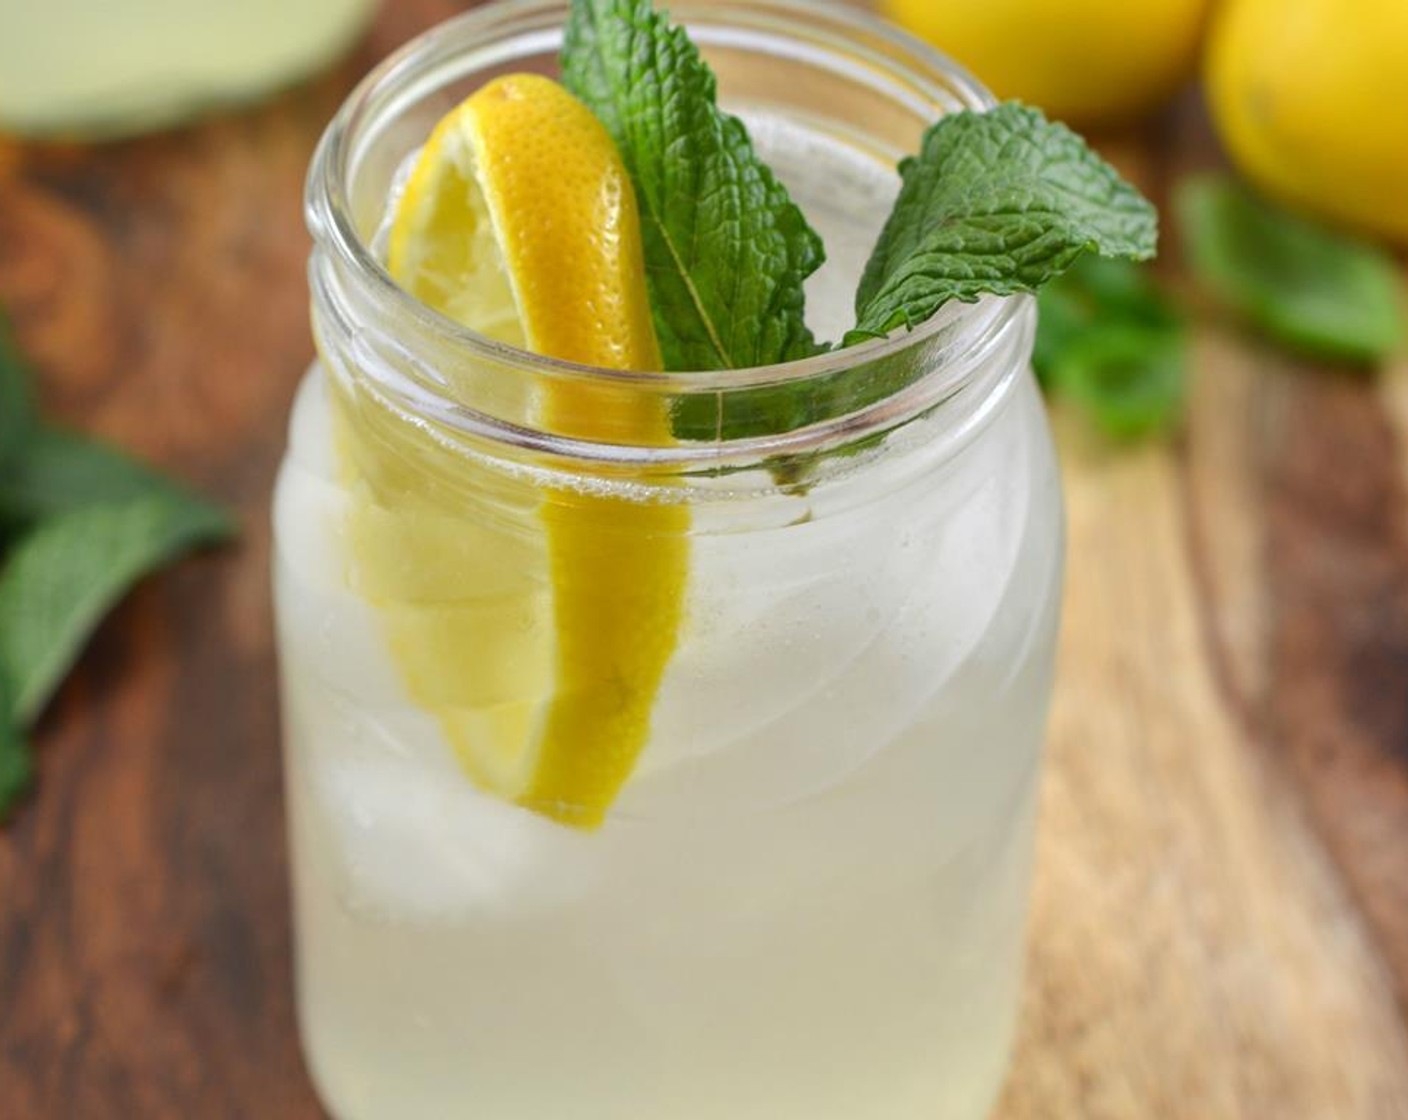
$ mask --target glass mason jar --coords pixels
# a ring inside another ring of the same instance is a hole
[[[344,1120],[464,1115],[531,1120],[978,1120],[1002,1083],[1018,1001],[1041,741],[1050,690],[1062,571],[1062,506],[1045,413],[1028,366],[1036,311],[1028,297],[951,307],[916,332],[778,367],[697,373],[627,373],[569,365],[495,343],[429,311],[390,281],[378,250],[398,172],[440,116],[474,88],[506,70],[553,72],[566,3],[534,0],[481,7],[414,42],[368,77],[330,126],[309,175],[312,311],[320,357],[299,391],[275,504],[275,584],[283,678],[300,1020],[309,1065],[329,1110]],[[846,329],[853,288],[899,185],[894,166],[938,114],[991,103],[982,88],[930,49],[862,13],[795,0],[678,4],[675,9],[720,75],[722,93],[826,240],[830,258],[809,289],[812,322],[826,338]],[[651,702],[645,747],[599,828],[573,827],[570,804],[512,803],[481,771],[483,743],[513,744],[551,702],[562,596],[595,618],[602,665],[572,670],[579,702],[608,713],[631,688],[611,670],[627,630],[671,629],[674,644]],[[599,563],[673,557],[688,569],[682,609],[653,620],[636,584]],[[569,517],[591,558],[577,573],[557,562],[543,526]],[[652,409],[675,418],[675,439],[642,441],[609,419]],[[567,392],[579,409],[543,409],[542,400]]]
[[[165,125],[213,105],[248,98],[313,71],[345,49],[370,17],[373,0],[5,0],[0,3],[0,129],[25,134],[123,134]]]

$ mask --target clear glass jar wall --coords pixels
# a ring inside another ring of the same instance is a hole
[[[313,71],[349,46],[372,12],[375,0],[3,0],[0,4],[0,130],[34,134],[122,134],[167,124],[212,105],[247,98]]]
[[[276,500],[275,578],[283,676],[300,1018],[308,1061],[329,1108],[342,1120],[473,1115],[581,1120],[979,1120],[1001,1086],[1018,1000],[1038,767],[1059,606],[1062,531],[1058,483],[1042,405],[1028,369],[1034,309],[1026,298],[953,309],[915,334],[776,369],[648,376],[581,369],[501,347],[425,311],[389,282],[374,251],[397,169],[459,98],[503,71],[552,70],[566,5],[548,1],[487,6],[437,30],[370,75],[329,130],[310,176],[313,313],[321,357],[300,389]],[[986,103],[982,89],[929,50],[859,13],[783,1],[676,6],[720,75],[722,93],[827,241],[829,261],[808,292],[814,327],[827,338],[843,332],[856,279],[897,189],[894,165],[938,113]],[[462,765],[464,739],[502,733],[513,712],[545,703],[554,623],[544,521],[567,509],[656,511],[600,518],[603,548],[676,548],[688,561],[687,601],[638,764],[599,830],[580,830],[482,791]],[[534,400],[562,385],[609,416],[627,399],[724,419],[738,432],[779,384],[831,409],[797,430],[640,447],[546,422]],[[437,659],[449,635],[484,635],[472,665]]]

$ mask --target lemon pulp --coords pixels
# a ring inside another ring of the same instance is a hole
[[[399,673],[414,702],[435,716],[469,776],[486,790],[567,824],[590,829],[601,823],[647,741],[655,695],[679,638],[688,565],[686,508],[563,489],[525,497],[525,485],[438,446],[423,430],[391,416],[383,406],[343,394],[340,442],[354,500],[349,523],[352,585],[379,611]],[[485,86],[442,120],[423,149],[393,217],[387,264],[394,278],[422,301],[485,335],[553,358],[627,371],[662,368],[649,310],[635,197],[612,140],[589,110],[554,82],[535,75],[512,75]],[[645,394],[546,377],[527,391],[543,428],[580,438],[658,446],[671,438],[665,403]]]

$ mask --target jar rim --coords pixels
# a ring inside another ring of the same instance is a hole
[[[510,21],[521,22],[520,35],[531,29],[560,32],[570,0],[494,0],[421,32],[373,68],[351,92],[326,129],[310,167],[305,196],[306,215],[316,246],[350,269],[369,298],[390,308],[398,321],[459,354],[546,380],[619,386],[658,395],[727,393],[823,380],[924,348],[929,368],[950,372],[926,393],[932,406],[966,387],[988,354],[1030,307],[1030,297],[985,298],[975,303],[955,303],[916,328],[901,327],[882,338],[786,362],[718,370],[680,371],[617,370],[556,359],[489,338],[427,306],[398,284],[358,228],[352,214],[348,184],[356,169],[360,133],[389,114],[367,118],[369,105],[415,86],[415,77]],[[924,96],[923,114],[928,122],[939,118],[934,106],[981,110],[997,104],[994,97],[965,69],[934,48],[871,13],[840,4],[819,4],[809,0],[683,0],[670,6],[672,15],[687,26],[743,22],[751,28],[782,33],[802,20],[826,19],[834,33],[836,46],[903,80]],[[823,444],[814,430],[729,441],[735,453],[757,448],[776,455]],[[862,413],[826,418],[812,428],[842,423],[851,433],[865,426],[868,412],[891,417],[911,409],[888,397]],[[567,439],[577,457],[618,459],[620,449],[603,446],[600,456]],[[667,462],[679,458],[666,448],[643,449],[640,458]],[[548,438],[545,449],[561,450]],[[697,448],[684,458],[698,458]]]

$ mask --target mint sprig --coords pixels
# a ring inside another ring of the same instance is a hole
[[[32,760],[27,742],[16,721],[6,716],[13,708],[12,689],[4,675],[0,673],[0,824],[4,821],[9,811],[27,792],[32,782]]]
[[[1294,351],[1318,359],[1365,365],[1377,364],[1402,345],[1408,333],[1402,284],[1392,258],[1377,247],[1295,215],[1258,196],[1227,176],[1203,175],[1182,182],[1175,198],[1187,259],[1200,283],[1221,302],[1273,340]]]
[[[824,261],[823,243],[772,171],[760,160],[742,122],[718,109],[716,78],[682,28],[675,27],[647,0],[576,0],[567,25],[562,56],[563,83],[596,113],[616,142],[631,177],[641,215],[648,282],[663,359],[668,370],[716,370],[772,364],[806,357],[820,350],[805,322],[804,282]]]
[[[16,345],[0,320],[0,823],[31,784],[34,768],[25,737],[103,617],[136,581],[193,547],[229,539],[234,525],[227,514],[115,449],[44,424],[34,409],[32,379]]]
[[[138,579],[193,546],[225,539],[231,530],[228,518],[218,509],[155,492],[148,496],[116,504],[99,504],[77,509],[43,522],[18,542],[0,575],[0,671],[13,686],[12,714],[23,727],[32,723],[60,683],[96,625]]]
[[[562,52],[563,81],[598,116],[617,143],[631,176],[641,213],[648,283],[666,369],[676,371],[727,369],[791,361],[826,351],[805,325],[804,282],[825,260],[821,240],[755,150],[742,123],[718,108],[716,79],[688,35],[648,0],[573,0]],[[1024,105],[1006,104],[987,112],[956,112],[929,129],[919,154],[901,164],[902,191],[863,277],[857,297],[857,326],[842,340],[845,346],[922,324],[948,301],[1035,291],[1087,253],[1134,259],[1152,257],[1158,232],[1155,209],[1073,133]],[[677,439],[715,441],[788,432],[895,392],[921,373],[892,363],[882,370],[857,369],[819,382],[802,380],[723,394],[703,394],[678,400],[672,424]],[[796,470],[785,464],[773,473],[795,480]]]
[[[156,471],[115,448],[81,434],[56,427],[38,425],[30,436],[24,451],[10,471],[0,476],[0,527],[31,524],[77,509],[97,504],[116,504],[157,494],[179,501],[199,502],[188,491]]]
[[[1140,260],[1154,256],[1158,218],[1153,206],[1066,126],[1048,121],[1039,111],[1017,103],[1005,103],[985,112],[963,111],[943,117],[926,132],[919,156],[901,162],[902,190],[865,271],[856,297],[857,327],[845,338],[848,345],[922,324],[950,300],[971,302],[986,294],[1003,296],[1036,291],[1086,253]]]
[[[1084,258],[1038,293],[1039,321],[1032,366],[1045,390],[1073,401],[1101,433],[1115,440],[1128,440],[1175,429],[1183,414],[1188,376],[1187,321],[1177,306],[1161,289],[1146,267],[1124,260],[1113,260],[1091,255]]]
[[[1153,331],[1125,322],[1114,322],[1080,338],[1058,361],[1054,378],[1058,391],[1074,401],[1105,436],[1116,441],[1130,441],[1174,429],[1183,412],[1187,383],[1187,352],[1185,335],[1178,331]]]

